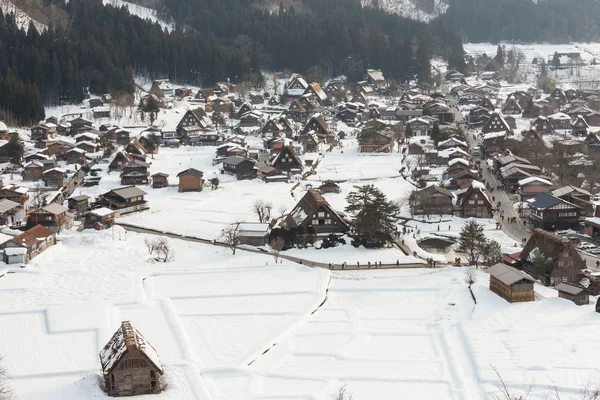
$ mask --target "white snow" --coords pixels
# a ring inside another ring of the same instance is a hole
[[[129,12],[131,14],[154,23],[158,23],[164,30],[170,31],[174,29],[174,24],[169,22],[164,21],[157,16],[157,11],[153,9],[145,7],[129,2],[122,0],[103,0],[103,5],[111,5],[115,7],[125,7]]]

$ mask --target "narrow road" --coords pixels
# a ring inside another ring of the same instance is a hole
[[[316,267],[334,270],[353,270],[386,269],[426,268],[428,264],[419,262],[407,263],[381,264],[381,266],[374,264],[358,264],[350,263],[343,267],[342,264],[332,264],[317,262],[287,255],[279,253],[278,259],[283,259],[311,267]],[[204,239],[175,233],[162,231],[141,227],[123,222],[116,222],[116,224],[129,231],[153,235],[163,236],[181,240],[206,244],[221,247],[230,248],[228,244],[212,240]],[[241,251],[265,255],[275,256],[273,253],[245,247],[237,247],[235,251]]]

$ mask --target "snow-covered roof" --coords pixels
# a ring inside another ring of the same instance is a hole
[[[1,121],[0,122],[0,131],[7,131],[8,129],[5,123]]]
[[[534,182],[538,182],[552,186],[551,185],[553,184],[551,182],[545,179],[533,176],[518,181],[518,185],[521,186]]]
[[[559,112],[548,116],[549,119],[558,120],[571,120],[571,117],[568,115],[564,113]]]
[[[134,350],[143,353],[154,365],[162,374],[163,370],[157,352],[151,344],[143,337],[139,331],[132,327],[129,321],[123,321],[120,328],[116,331],[111,339],[100,352],[99,355],[104,374],[108,374],[116,365],[121,358],[126,354],[128,350]]]
[[[74,139],[78,139],[84,137],[86,137],[94,140],[99,138],[99,136],[91,132],[84,132],[75,136],[74,135]]]
[[[506,135],[506,131],[502,131],[500,132],[493,132],[485,134],[483,137],[484,140],[493,138],[505,136]]]
[[[105,207],[101,207],[93,210],[88,211],[89,214],[96,215],[102,217],[103,217],[107,215],[113,214],[116,212],[115,211]]]
[[[460,163],[467,165],[469,165],[469,161],[466,160],[462,158],[455,158],[453,159],[448,161],[448,165],[451,166],[455,164]]]

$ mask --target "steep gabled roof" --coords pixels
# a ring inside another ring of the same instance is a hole
[[[203,176],[203,172],[198,170],[194,168],[189,168],[185,170],[178,173],[177,176],[178,177],[185,175],[190,175],[195,176],[199,178],[202,178]]]
[[[163,373],[162,365],[155,348],[142,336],[140,332],[133,328],[129,321],[123,321],[120,328],[114,334],[110,340],[100,352],[99,356],[104,375],[109,374],[127,352],[133,350],[143,353],[147,358],[162,375]]]
[[[306,219],[311,219],[315,211],[320,207],[324,207],[335,217],[347,228],[349,227],[346,221],[334,210],[331,207],[318,191],[314,189],[308,189],[305,195],[300,200],[288,215],[285,222],[287,229],[291,229],[301,225]]]

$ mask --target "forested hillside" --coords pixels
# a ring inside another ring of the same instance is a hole
[[[450,6],[440,20],[454,28],[462,37],[464,42],[496,42],[501,40],[527,42],[544,42],[565,43],[571,41],[596,41],[600,39],[600,2],[593,0],[540,0],[536,2],[529,0],[450,0]]]
[[[84,87],[95,93],[133,93],[133,75],[135,71],[153,76],[176,76],[179,80],[197,84],[208,83],[236,76],[241,78],[250,71],[251,63],[248,57],[232,47],[198,33],[164,33],[159,26],[130,16],[126,11],[103,5],[100,0],[71,0],[64,6],[71,22],[65,26],[52,26],[40,34],[32,24],[27,32],[18,28],[12,15],[0,15],[0,120],[7,120],[19,125],[31,124],[43,117],[43,104],[52,105],[62,102],[81,102],[84,97]]]
[[[362,8],[358,0],[302,0],[302,12],[297,12],[293,4],[286,8],[282,3],[278,11],[272,13],[257,7],[254,0],[165,0],[164,4],[176,22],[187,28],[215,36],[240,48],[251,48],[263,68],[280,70],[285,68],[303,72],[310,71],[318,75],[329,76],[343,73],[352,78],[363,74],[367,67],[382,68],[387,76],[402,81],[415,78],[425,82],[430,79],[429,59],[434,53],[445,57],[453,67],[463,68],[463,49],[459,37],[439,23],[429,25],[369,8]]]

